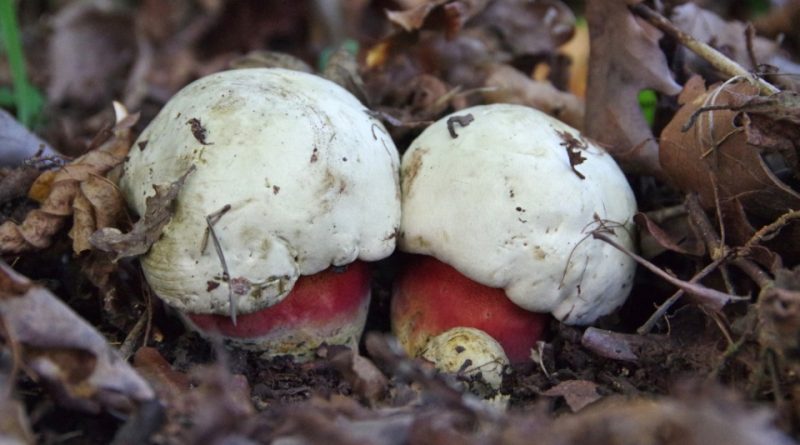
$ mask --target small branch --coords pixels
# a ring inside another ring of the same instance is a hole
[[[679,279],[667,273],[652,263],[630,251],[626,248],[618,243],[606,234],[597,231],[592,234],[595,239],[599,239],[609,244],[632,258],[641,265],[666,281],[681,289],[687,293],[695,297],[697,302],[717,311],[732,301],[742,301],[749,300],[750,296],[738,296],[725,293],[693,283],[688,282]]]
[[[119,349],[120,354],[124,360],[128,360],[133,354],[139,339],[145,331],[149,320],[149,310],[145,310],[142,314],[128,334]]]
[[[662,31],[677,40],[693,52],[711,64],[714,68],[730,77],[739,76],[750,79],[757,85],[762,94],[769,95],[779,92],[778,88],[751,73],[737,63],[707,44],[699,41],[690,35],[679,29],[664,16],[643,4],[639,3],[628,7],[635,13]]]
[[[760,228],[745,244],[743,248],[746,252],[756,244],[760,244],[763,240],[768,239],[776,234],[786,225],[793,220],[800,219],[800,211],[795,210],[791,210],[782,215],[773,222]]]
[[[654,326],[680,298],[685,292],[682,290],[678,290],[663,303],[658,308],[648,319],[644,324],[637,329],[637,334],[642,335],[650,333]],[[697,283],[716,269],[726,258],[720,258],[709,264],[696,274],[689,280],[689,283]]]

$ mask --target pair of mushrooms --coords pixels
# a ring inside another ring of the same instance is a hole
[[[535,110],[517,105],[489,105],[462,110],[431,125],[413,142],[400,163],[398,152],[385,129],[356,98],[335,84],[310,74],[280,69],[243,69],[223,72],[200,79],[179,92],[141,134],[126,163],[120,185],[131,207],[142,216],[155,186],[173,182],[195,166],[179,194],[174,216],[142,261],[147,280],[157,295],[181,314],[189,325],[205,333],[217,332],[233,343],[272,355],[289,354],[306,360],[321,343],[356,345],[365,322],[370,294],[370,262],[390,256],[396,245],[408,254],[394,287],[392,309],[393,329],[409,355],[429,357],[445,369],[456,370],[485,352],[498,362],[524,362],[541,334],[549,313],[564,323],[587,324],[617,308],[628,295],[634,270],[633,260],[590,235],[595,228],[612,229],[617,241],[631,248],[633,241],[629,231],[636,204],[627,180],[610,156],[566,125]]]

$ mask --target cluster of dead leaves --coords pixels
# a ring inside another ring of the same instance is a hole
[[[49,170],[38,176],[28,192],[30,198],[40,203],[40,207],[29,212],[21,222],[7,221],[0,225],[0,252],[7,254],[48,247],[56,234],[62,228],[69,217],[73,220],[70,232],[74,252],[78,254],[90,249],[89,237],[98,228],[118,225],[124,209],[124,203],[114,183],[105,178],[105,174],[124,160],[132,142],[132,126],[136,123],[137,115],[129,115],[121,108],[115,126],[99,135],[87,154],[56,170]]]

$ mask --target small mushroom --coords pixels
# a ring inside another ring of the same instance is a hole
[[[434,363],[440,371],[455,375],[465,382],[470,391],[481,398],[503,402],[504,397],[497,397],[502,385],[504,372],[509,363],[508,358],[500,344],[490,336],[479,329],[463,327],[457,327],[448,330],[430,339],[421,352],[421,357]]]
[[[293,348],[303,346],[307,352],[323,342],[355,344],[363,327],[369,298],[369,267],[362,263],[384,258],[393,252],[400,215],[398,176],[399,157],[393,142],[380,122],[370,117],[363,105],[343,88],[322,78],[297,71],[258,68],[227,71],[204,77],[185,87],[171,99],[138,138],[125,165],[120,187],[132,208],[143,216],[146,198],[154,193],[154,185],[170,183],[194,166],[178,196],[174,216],[141,262],[146,278],[157,295],[203,331],[217,330],[240,345],[278,353],[301,353]]]
[[[393,330],[411,355],[418,355],[428,338],[456,326],[479,327],[501,343],[512,363],[528,360],[532,346],[540,339],[546,313],[567,324],[587,325],[621,305],[630,291],[635,268],[634,260],[591,235],[596,229],[610,235],[627,248],[633,249],[632,224],[637,205],[627,180],[610,155],[569,126],[534,109],[516,105],[500,104],[469,108],[435,122],[416,139],[404,155],[401,168],[403,207],[399,249],[428,258],[411,257],[394,290],[392,309]],[[528,320],[517,312],[528,313]]]

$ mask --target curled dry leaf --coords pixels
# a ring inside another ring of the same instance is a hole
[[[602,143],[627,172],[660,175],[658,145],[639,107],[638,95],[641,90],[650,88],[669,95],[677,94],[681,87],[673,80],[664,56],[657,44],[662,34],[652,25],[636,18],[628,9],[628,0],[588,0],[586,14],[588,20],[591,42],[584,134]]]
[[[123,234],[119,229],[110,227],[103,228],[92,234],[89,239],[92,245],[102,251],[114,253],[115,257],[114,261],[124,258],[143,254],[147,252],[152,244],[160,237],[162,229],[171,219],[175,210],[175,200],[189,174],[196,170],[193,165],[188,171],[175,181],[167,185],[154,185],[155,194],[147,198],[145,215],[135,223],[131,231]]]
[[[0,253],[15,253],[48,247],[52,241],[52,237],[59,231],[68,217],[73,215],[75,219],[73,238],[73,249],[79,254],[87,245],[85,235],[90,232],[85,226],[97,226],[116,219],[119,213],[121,196],[107,188],[114,188],[110,183],[106,183],[100,178],[125,159],[132,142],[131,128],[138,118],[138,114],[130,115],[120,114],[116,125],[107,133],[104,141],[89,152],[57,170],[43,173],[30,188],[29,197],[42,203],[40,208],[29,212],[24,221],[18,224],[8,220],[0,226]],[[92,185],[82,186],[90,181]],[[84,189],[89,195],[83,195]]]
[[[121,358],[100,333],[45,288],[35,284],[17,273],[4,263],[0,263],[0,318],[6,329],[8,341],[13,341],[21,348],[26,370],[51,388],[60,402],[67,406],[91,412],[98,412],[101,408],[129,411],[139,402],[153,399],[155,395],[146,382]]]
[[[694,233],[694,228],[688,224],[688,219],[685,214],[679,216],[668,220],[668,225],[663,228],[644,213],[640,212],[634,216],[634,220],[644,233],[648,235],[657,243],[660,248],[683,254],[698,256],[704,255],[706,251],[705,246],[696,233]],[[656,249],[651,248],[645,251],[656,253]]]
[[[413,8],[402,11],[387,11],[387,16],[390,21],[398,25],[407,32],[413,32],[425,27],[443,29],[448,37],[452,37],[457,34],[467,21],[485,9],[490,0],[433,0],[421,3]]]
[[[773,119],[769,108],[758,107],[757,113],[746,105],[761,101],[755,87],[744,81],[715,87],[695,97],[680,96],[682,107],[663,131],[661,137],[661,163],[669,178],[682,190],[697,193],[703,206],[707,209],[728,205],[733,201],[739,201],[747,214],[771,220],[778,217],[788,209],[800,209],[800,193],[785,182],[797,174],[800,129],[785,119],[786,111],[777,112],[779,119]]]

